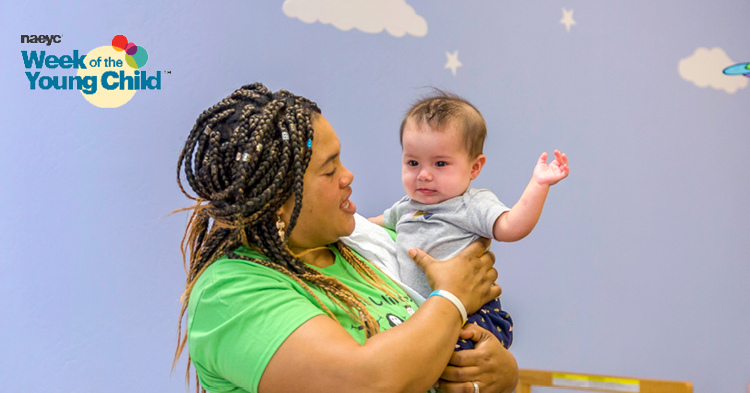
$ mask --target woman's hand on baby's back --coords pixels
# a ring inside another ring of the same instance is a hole
[[[424,270],[431,288],[445,290],[457,296],[463,304],[468,314],[474,313],[484,304],[500,296],[502,289],[494,284],[498,276],[498,272],[494,269],[495,255],[488,250],[491,240],[486,238],[480,238],[467,247],[454,257],[443,261],[437,261],[422,250],[416,249],[409,250],[409,255],[422,270]]]

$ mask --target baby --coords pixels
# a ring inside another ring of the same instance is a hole
[[[505,207],[490,190],[469,188],[471,181],[477,178],[486,162],[486,156],[482,154],[486,131],[485,121],[479,111],[467,101],[455,95],[441,92],[435,95],[419,100],[407,113],[402,123],[400,134],[402,149],[402,183],[407,195],[379,216],[368,220],[397,232],[396,244],[401,281],[426,298],[433,292],[424,273],[407,254],[410,248],[422,249],[437,260],[449,259],[480,237],[493,238],[498,241],[513,242],[522,239],[532,231],[539,219],[550,187],[566,177],[569,172],[567,157],[555,149],[555,160],[547,164],[547,153],[542,153],[534,169],[532,178],[518,202],[511,208]],[[483,306],[479,312],[469,317],[469,321],[486,328],[495,334],[506,348],[512,344],[512,321],[509,315],[501,310],[499,301],[495,300]],[[456,349],[474,348],[471,341],[459,340]]]

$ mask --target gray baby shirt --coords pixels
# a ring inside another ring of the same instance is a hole
[[[479,237],[493,238],[493,227],[496,220],[502,213],[510,210],[490,190],[469,188],[464,194],[436,204],[424,204],[414,201],[407,195],[384,212],[385,227],[397,231],[396,248],[399,265],[399,273],[402,281],[426,298],[432,292],[425,274],[408,256],[408,250],[412,248],[420,248],[438,261],[453,257]]]

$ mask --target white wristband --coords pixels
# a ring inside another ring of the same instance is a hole
[[[447,291],[443,290],[434,290],[427,298],[434,296],[439,296],[444,298],[450,301],[458,310],[461,316],[462,320],[462,325],[466,323],[467,319],[467,313],[465,308],[461,301],[457,297],[451,293]]]

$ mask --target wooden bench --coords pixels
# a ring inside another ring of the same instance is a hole
[[[593,391],[623,393],[693,393],[692,382],[682,381],[674,381],[602,375],[525,369],[519,369],[519,383],[515,391],[517,393],[531,393],[531,386],[541,386],[562,388],[586,391]]]

